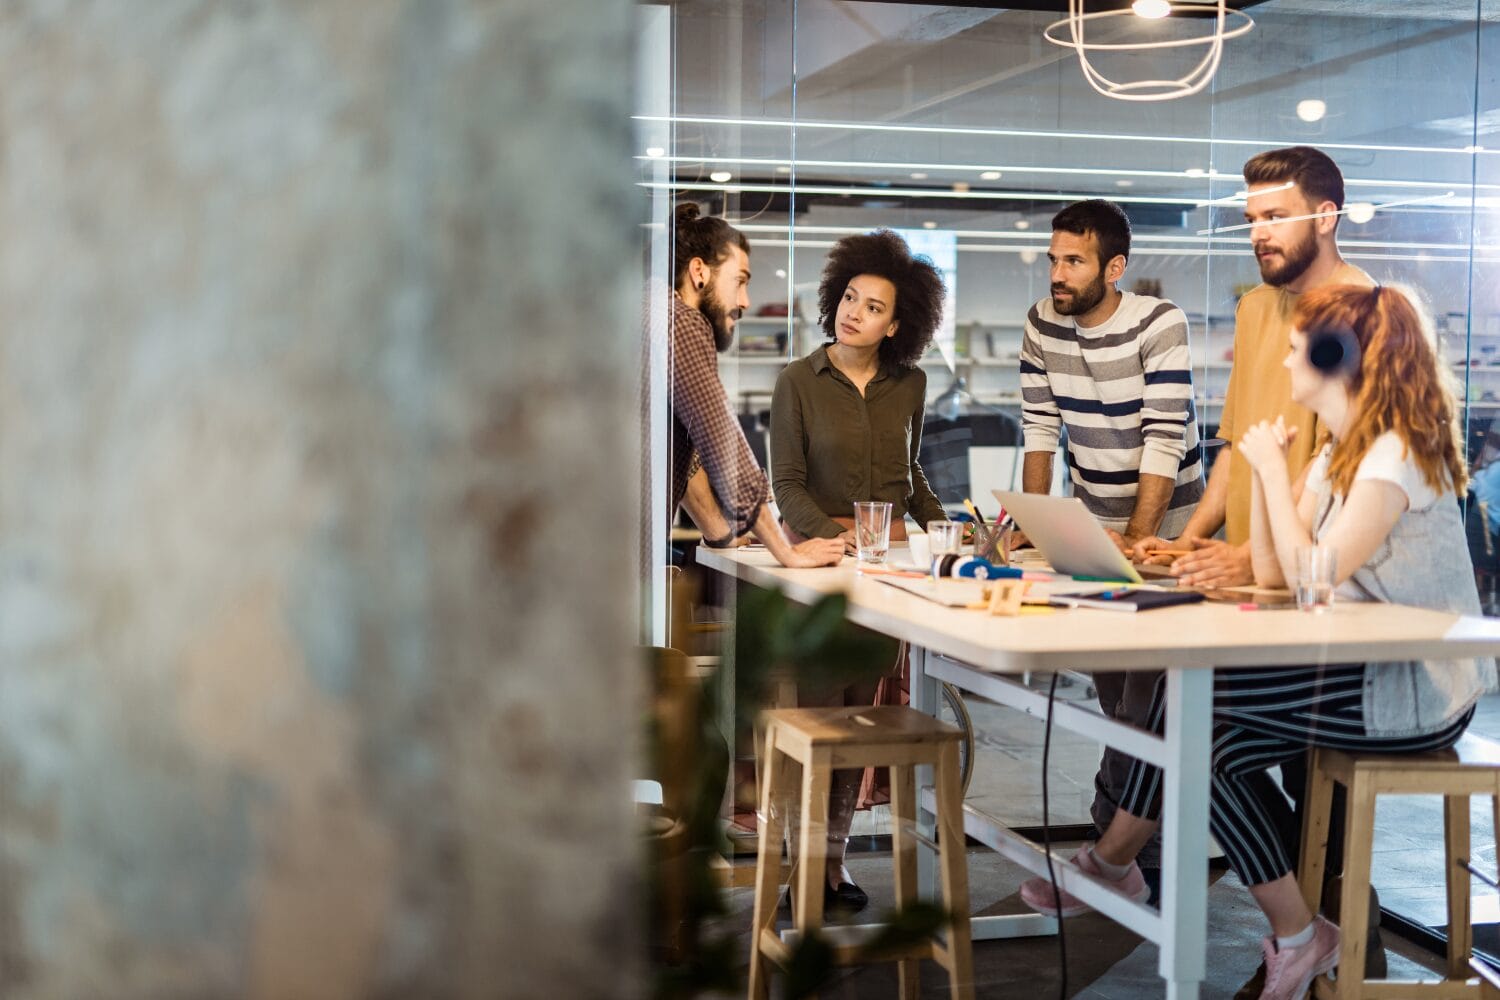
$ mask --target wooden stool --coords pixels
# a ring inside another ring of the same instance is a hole
[[[804,933],[822,925],[829,799],[832,771],[885,765],[891,769],[892,848],[897,908],[917,901],[917,864],[915,766],[931,765],[935,767],[939,866],[944,903],[951,915],[946,944],[930,940],[896,955],[881,956],[896,960],[902,1000],[918,996],[918,959],[931,958],[948,970],[952,998],[973,998],[969,905],[959,763],[960,729],[904,706],[781,709],[765,712],[759,841],[750,974],[750,997],[765,998],[768,990],[768,960],[784,964],[790,951],[775,933],[774,924],[779,897],[780,859],[785,819],[780,800],[794,790],[790,773],[793,763],[801,766],[799,850],[795,874],[795,928]],[[858,960],[858,946],[834,946],[835,962],[846,965]]]
[[[1451,750],[1416,754],[1350,753],[1318,748],[1311,752],[1298,884],[1311,911],[1319,909],[1328,841],[1333,782],[1339,782],[1348,789],[1340,926],[1342,943],[1337,981],[1323,975],[1313,984],[1315,997],[1360,998],[1481,997],[1481,984],[1468,967],[1472,940],[1469,870],[1462,866],[1470,860],[1469,798],[1474,795],[1489,796],[1500,831],[1500,745],[1466,734]],[[1436,982],[1363,981],[1376,798],[1381,794],[1444,796],[1445,858],[1449,928],[1446,978]]]

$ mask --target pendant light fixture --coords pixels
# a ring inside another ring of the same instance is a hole
[[[1227,7],[1227,0],[1179,0],[1173,3],[1137,1],[1137,9],[1127,8],[1086,12],[1084,0],[1069,0],[1068,16],[1047,26],[1043,35],[1050,43],[1076,51],[1085,80],[1099,93],[1118,100],[1141,102],[1165,101],[1198,93],[1210,82],[1219,65],[1225,41],[1246,34],[1255,24],[1247,14]],[[1176,79],[1154,79],[1120,82],[1105,77],[1091,62],[1090,53],[1140,54],[1196,46],[1206,47],[1204,55],[1189,72]],[[1181,13],[1212,15],[1213,32],[1132,42],[1088,40],[1087,33],[1092,28],[1097,39],[1099,29],[1119,18],[1160,20]]]

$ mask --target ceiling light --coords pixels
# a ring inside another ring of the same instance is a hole
[[[775,271],[775,275],[778,279],[782,279],[786,278],[787,274],[786,269],[778,269]]]
[[[652,146],[646,148],[645,152],[647,157],[652,158],[659,158],[665,155],[665,148],[658,146]]]
[[[928,178],[928,173],[918,171],[910,173],[910,178],[914,180],[923,180]]]
[[[1463,152],[1472,154],[1485,151],[1485,147],[1480,145],[1468,145],[1463,148]]]
[[[1199,167],[1193,167],[1185,170],[1184,172],[1186,176],[1194,178],[1200,178],[1207,175],[1207,171]]]
[[[928,220],[922,223],[923,228],[929,230],[936,229],[937,225],[936,221]]]
[[[714,171],[709,174],[709,179],[716,183],[725,183],[731,180],[733,175],[728,171]]]
[[[1159,19],[1168,16],[1171,11],[1171,6],[1168,0],[1133,0],[1132,9],[1137,16],[1148,19]]]
[[[1022,218],[1017,220],[1014,225],[1017,230],[1029,230],[1031,223],[1026,219]]]
[[[1134,186],[1134,181],[1122,178],[1115,181],[1116,186],[1122,188],[1128,188]]]
[[[1369,222],[1373,219],[1376,210],[1374,204],[1367,202],[1353,202],[1346,206],[1345,213],[1351,222],[1362,225]]]
[[[1067,17],[1049,24],[1042,33],[1047,42],[1075,51],[1086,82],[1100,95],[1124,101],[1143,102],[1165,101],[1198,93],[1206,87],[1217,71],[1226,41],[1245,34],[1255,26],[1253,20],[1242,11],[1227,8],[1227,0],[1202,0],[1191,7],[1217,16],[1211,33],[1188,35],[1179,32],[1173,37],[1152,37],[1135,41],[1093,41],[1085,39],[1086,31],[1092,31],[1092,37],[1111,37],[1105,22],[1112,18],[1132,16],[1132,10],[1122,8],[1085,13],[1083,0],[1069,0]],[[1106,78],[1091,61],[1091,53],[1150,55],[1164,50],[1201,46],[1206,50],[1187,73],[1175,79],[1148,79],[1122,82]],[[1134,13],[1143,16],[1165,6],[1170,13],[1171,5],[1157,0],[1135,0]]]
[[[995,170],[988,170],[983,172],[979,175],[982,180],[992,181],[1001,179],[1002,175],[1001,171]]]
[[[1326,115],[1326,103],[1319,99],[1306,99],[1298,102],[1295,109],[1297,117],[1305,122],[1312,123],[1320,120]]]
[[[1034,264],[1037,260],[1039,255],[1036,250],[1022,250],[1019,254],[1020,261],[1026,265]]]
[[[776,168],[776,172],[779,174],[790,174],[792,171],[792,167],[788,165],[781,165]]]

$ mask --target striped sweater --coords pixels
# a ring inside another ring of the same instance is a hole
[[[1204,490],[1203,472],[1194,404],[1186,316],[1173,302],[1125,292],[1119,307],[1106,322],[1095,328],[1077,328],[1072,317],[1057,315],[1048,297],[1029,310],[1020,355],[1025,451],[1056,452],[1062,425],[1068,429],[1067,455],[1074,493],[1105,526],[1122,532],[1134,511],[1140,473],[1174,478],[1176,486],[1158,534],[1175,538],[1185,526]]]

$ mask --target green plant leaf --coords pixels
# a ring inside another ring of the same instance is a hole
[[[880,961],[882,956],[928,940],[949,921],[949,915],[946,909],[931,902],[919,901],[907,905],[899,911],[892,911],[884,917],[882,931],[861,949],[861,956],[868,961]]]
[[[826,939],[816,929],[803,935],[792,950],[784,971],[784,989],[787,1000],[798,1000],[816,993],[830,980],[835,969],[833,949]]]

